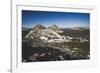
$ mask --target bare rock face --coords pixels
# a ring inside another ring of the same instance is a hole
[[[65,37],[59,34],[60,33],[63,31],[58,27],[59,26],[53,25],[49,28],[46,28],[42,25],[37,25],[26,35],[26,39],[27,38],[35,40],[38,39],[44,41],[44,42],[48,42],[52,43],[50,42],[60,43],[66,41]],[[38,45],[38,44],[37,43],[37,45]]]
[[[36,25],[36,26],[31,29],[34,30],[46,29],[46,27],[40,24]]]
[[[42,25],[39,24],[35,26],[30,30],[30,32],[24,37],[33,39],[38,38],[40,37],[38,36],[40,36],[42,32],[40,32],[44,29],[45,29],[47,28]]]
[[[55,24],[50,27],[48,28],[51,29],[56,32],[58,33],[62,33],[64,31],[60,29],[62,28],[60,28],[56,25]]]

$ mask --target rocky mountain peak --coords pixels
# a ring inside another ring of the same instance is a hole
[[[54,30],[52,31],[54,31],[58,33],[62,33],[64,31],[60,30],[62,29],[58,27],[58,26],[54,24],[50,27],[47,28]]]
[[[49,28],[59,29],[57,28],[60,28],[56,25],[54,24],[50,27]]]
[[[46,29],[46,27],[40,24],[37,24],[34,28],[33,26],[33,30],[45,29]]]

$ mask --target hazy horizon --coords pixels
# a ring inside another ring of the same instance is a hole
[[[85,27],[86,26],[79,26],[67,27],[63,27],[57,26],[60,28],[78,28],[76,27],[85,28],[89,28],[89,26]],[[38,25],[42,25],[42,24],[37,24],[35,25],[31,26],[33,27],[22,26],[22,28],[33,28]],[[44,26],[44,24],[43,26],[47,28],[51,26],[53,25],[48,26]],[[55,25],[56,25],[56,24],[55,23]]]

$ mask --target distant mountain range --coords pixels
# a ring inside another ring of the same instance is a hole
[[[63,31],[63,29],[66,30],[81,30],[79,31],[86,29],[87,29],[88,31],[89,27],[76,27],[68,28],[61,28],[54,24],[49,27],[46,27],[40,24],[37,24],[37,25],[31,28],[23,27],[22,28],[23,32],[25,30],[32,29],[33,30],[46,29],[51,29],[55,31],[55,32],[62,33]]]
[[[89,29],[89,27],[72,27],[74,28],[70,28],[68,29],[74,30],[80,30]],[[69,28],[65,28],[67,29]]]
[[[48,27],[43,26],[45,25],[38,24],[37,25],[31,28],[22,27],[22,32],[23,30],[22,36],[26,36],[31,30],[37,32],[41,33],[45,31],[42,31],[42,29],[48,29],[53,30],[53,31],[62,35],[71,36],[69,35],[74,36],[85,36],[89,34],[89,32],[90,28],[88,27],[79,27],[65,28],[61,28],[56,25],[55,24]]]

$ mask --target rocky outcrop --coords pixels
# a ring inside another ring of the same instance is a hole
[[[62,33],[64,31],[60,29],[62,28],[60,28],[56,25],[55,24],[50,27],[48,27],[48,29],[52,29],[54,31],[58,33]]]
[[[42,40],[46,42],[50,42],[51,44],[51,42],[55,43],[53,42],[57,43],[61,43],[66,41],[65,37],[60,35],[59,32],[63,31],[58,27],[55,25],[54,25],[49,28],[45,28],[44,26],[40,25],[36,25],[26,36],[26,38],[30,38],[33,39],[37,37]]]

